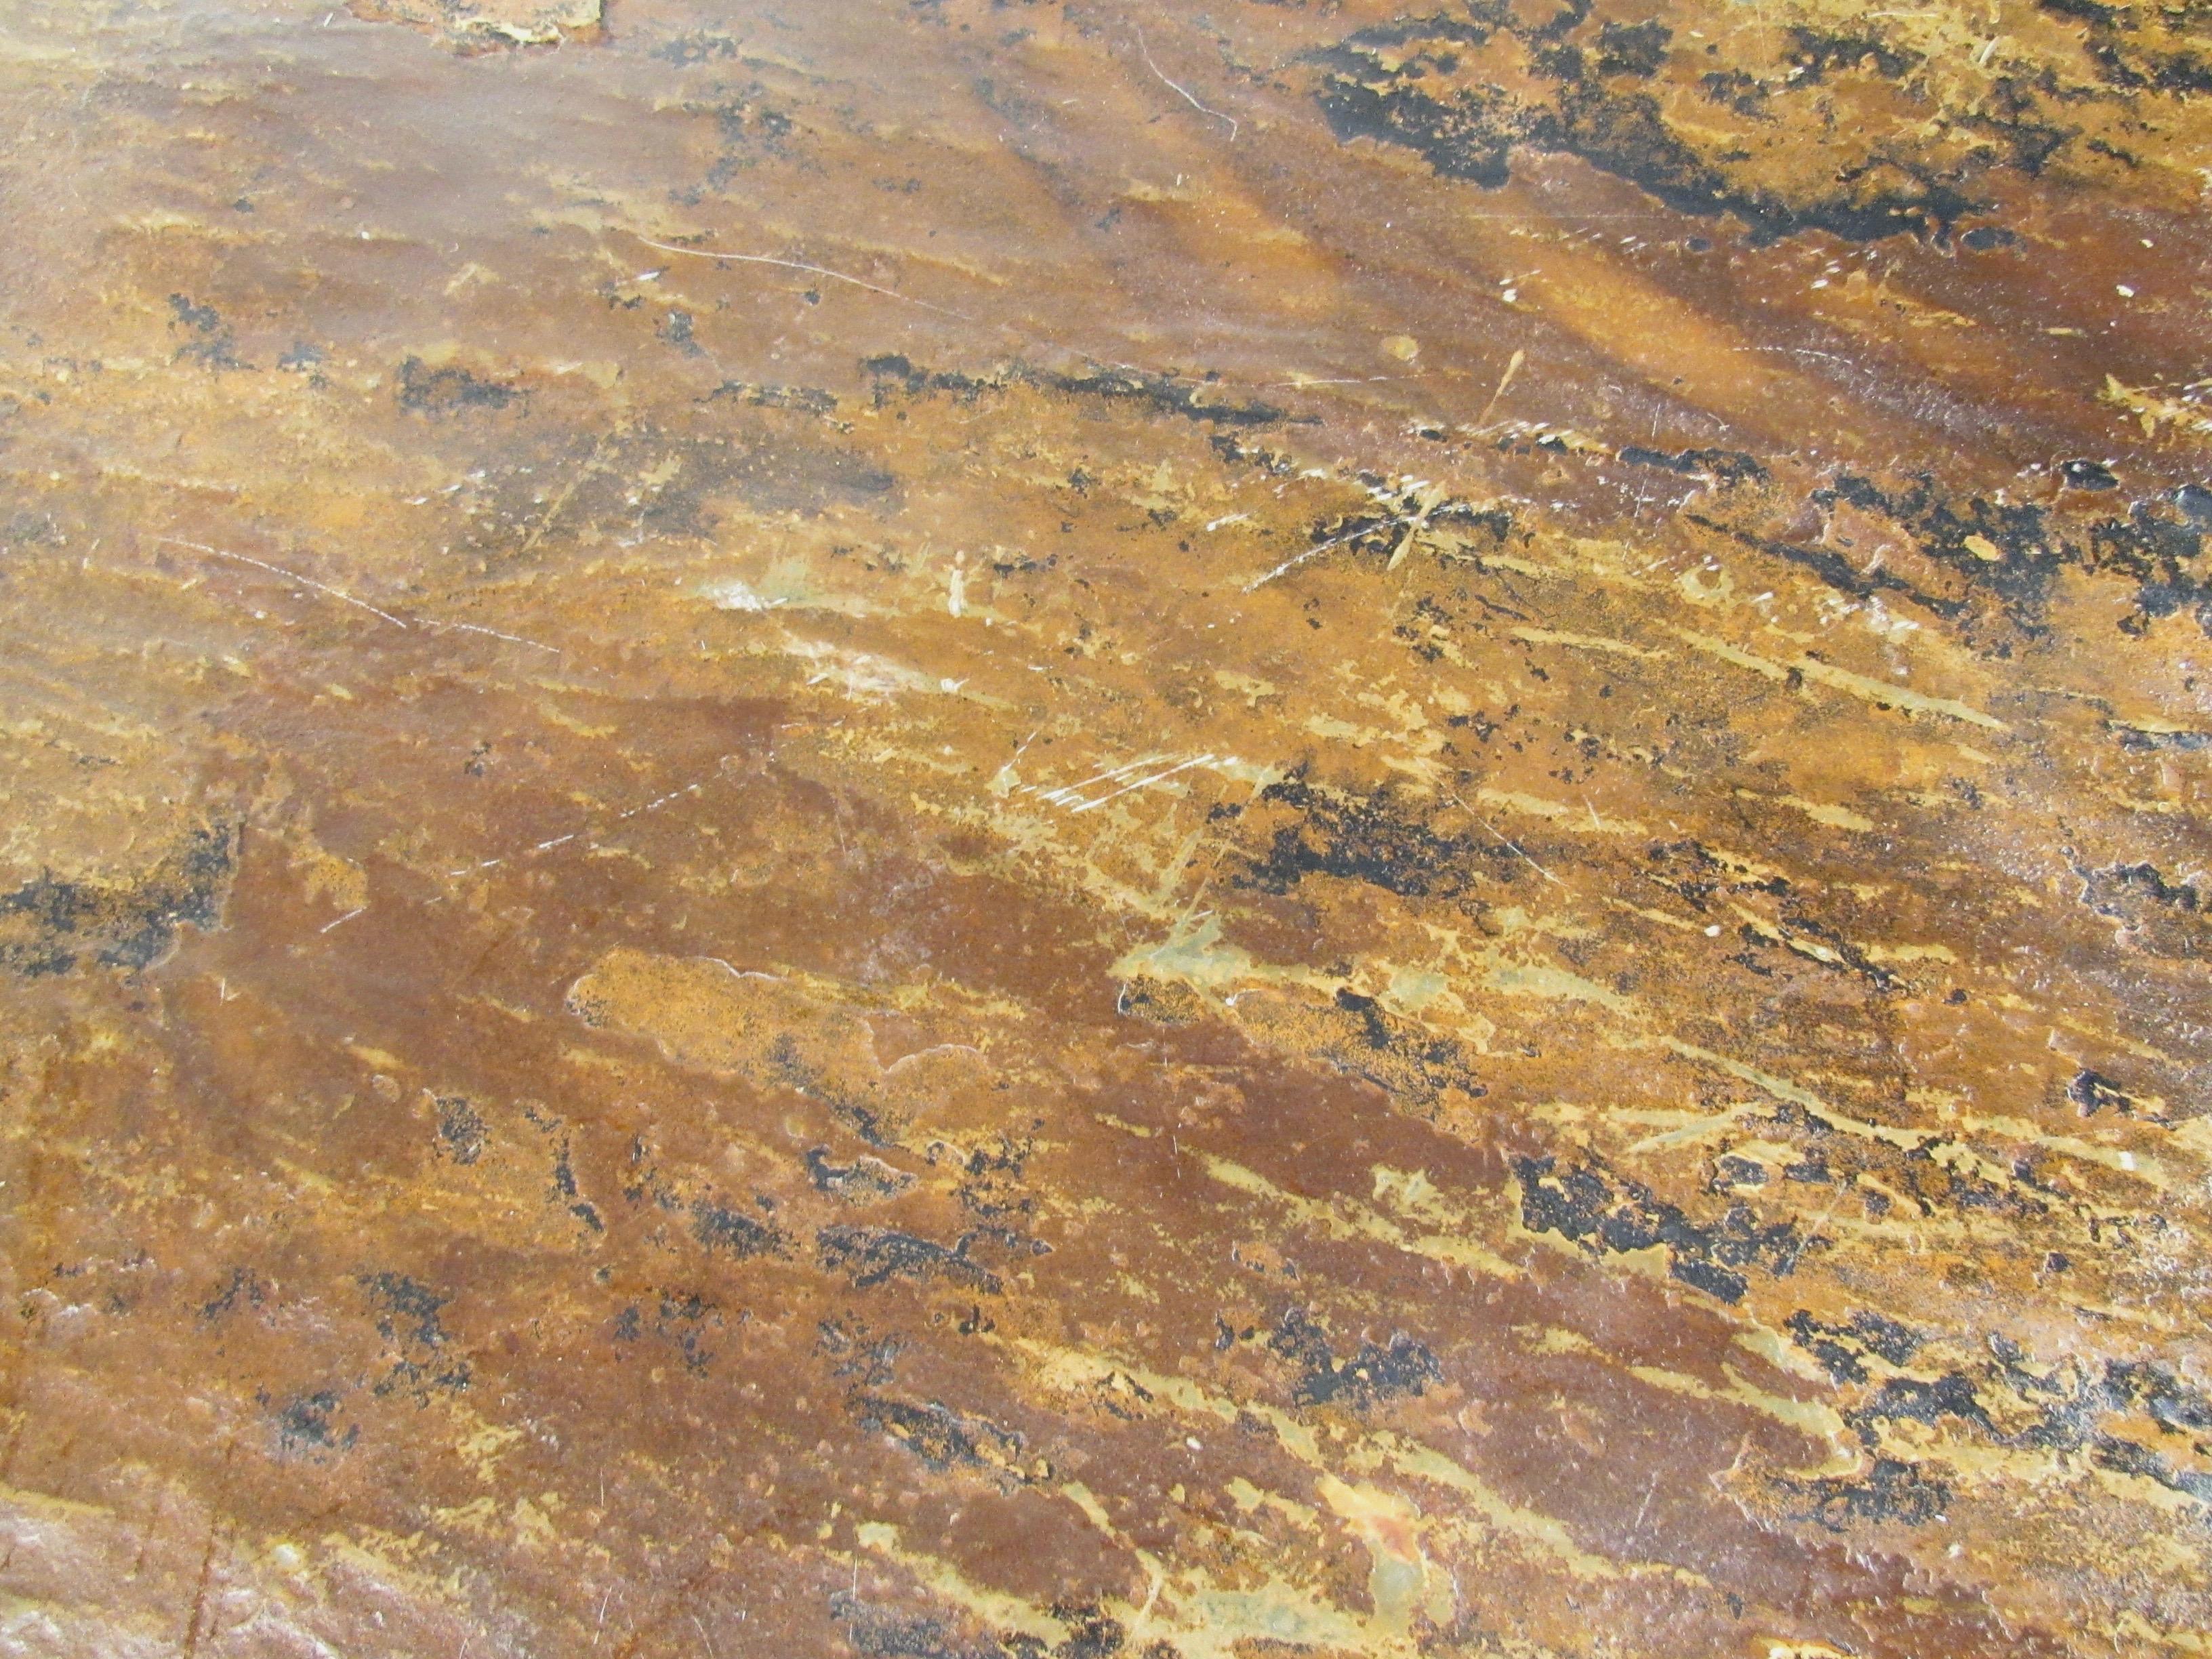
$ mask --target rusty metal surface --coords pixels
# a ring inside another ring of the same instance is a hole
[[[2208,587],[2212,17],[2200,4],[1492,4],[470,0],[17,2],[0,15],[0,1652],[25,1655],[1255,1659],[1294,1655],[2200,1655],[2211,1638],[2212,1400],[2206,1368]]]

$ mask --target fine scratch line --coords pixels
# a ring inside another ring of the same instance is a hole
[[[1075,783],[1046,789],[1041,786],[1028,786],[1025,792],[1035,793],[1055,805],[1064,804],[1066,799],[1080,798],[1083,791],[1092,785],[1116,780],[1129,773],[1166,758],[1164,753],[1151,753],[1100,772]]]
[[[1564,885],[1560,879],[1539,863],[1517,843],[1479,815],[1475,815],[1477,823],[1480,823],[1494,835],[1498,836],[1503,843],[1522,859],[1545,879],[1555,885]]]
[[[1216,757],[1209,752],[1194,757],[1113,790],[1107,793],[1071,808],[1071,815],[1088,811],[1132,791],[1146,787],[1190,768],[1211,762]]]
[[[487,859],[446,872],[449,878],[468,876],[521,860],[581,840],[591,851],[601,850],[597,831],[586,827],[550,838],[511,854]],[[699,793],[707,784],[723,775],[719,767],[714,773],[617,813],[602,822],[602,829],[610,829],[646,813],[656,811],[672,802]]]
[[[661,242],[632,231],[634,236],[647,246],[665,252],[731,263],[739,263],[787,269],[827,278],[961,320],[972,323],[979,320],[963,313],[842,272],[804,262],[763,255],[717,252]]]
[[[1560,879],[1546,868],[1515,841],[1480,815],[1468,809],[1455,796],[1449,797],[1459,805],[1509,848],[1524,860],[1545,879],[1555,885],[1564,885]]]
[[[1371,533],[1382,526],[1370,526],[1314,545],[1287,559],[1271,570],[1247,583],[1242,591],[1249,593],[1288,574],[1317,556],[1334,548]]]
[[[323,593],[368,612],[396,627],[407,630],[410,624],[398,617],[339,589],[302,574],[247,556],[179,538],[158,535],[150,538],[156,542],[191,549],[210,556],[252,566]]]
[[[489,628],[465,623],[432,621],[426,624],[439,630],[457,630],[477,634],[556,654],[564,654],[561,647]]]
[[[480,635],[557,655],[564,654],[561,647],[481,625],[417,617],[414,624],[337,588],[299,573],[253,557],[206,544],[158,534],[149,538],[158,543],[190,549],[209,556],[254,567],[361,609],[399,629],[427,628],[434,631],[461,631]]]
[[[1517,348],[1512,354],[1492,396],[1474,423],[1475,428],[1481,428],[1506,392],[1525,361],[1525,352]]]
[[[1203,105],[1189,90],[1167,76],[1152,58],[1140,29],[1136,31],[1136,37],[1144,61],[1160,81],[1180,95],[1195,110],[1212,118],[1226,122],[1230,129],[1229,142],[1234,143],[1240,125],[1237,118]]]

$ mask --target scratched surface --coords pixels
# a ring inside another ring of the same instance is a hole
[[[1829,0],[1061,3],[973,0],[14,0],[0,34],[0,1654],[42,1656],[989,1659],[2202,1655],[2212,1645],[2212,1351],[2207,1346],[2212,574],[2212,7],[1987,0],[1868,12]]]

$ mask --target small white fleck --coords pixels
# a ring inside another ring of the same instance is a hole
[[[1188,1437],[1185,1443],[1188,1449],[1194,1451],[1202,1450],[1202,1444],[1196,1437]]]
[[[2116,291],[2120,296],[2131,299],[2136,296],[2136,290],[2130,286],[2124,284],[2116,284]]]
[[[1814,280],[1810,286],[1816,289],[1825,289],[1830,285],[1826,277]]]
[[[1722,930],[1718,925],[1708,925],[1704,931],[1706,936],[1710,938],[1720,936]]]
[[[755,612],[764,611],[781,605],[783,600],[763,596],[743,580],[732,578],[707,589],[704,595],[720,610]]]

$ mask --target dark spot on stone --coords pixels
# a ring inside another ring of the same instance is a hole
[[[173,327],[184,332],[186,337],[175,352],[176,360],[195,360],[212,370],[244,369],[252,367],[237,357],[234,336],[214,307],[195,303],[180,293],[167,296],[173,316]]]
[[[1673,32],[1662,23],[1653,21],[1633,24],[1608,21],[1601,27],[1598,38],[1598,72],[1607,75],[1621,74],[1647,79],[1655,75],[1665,62]]]
[[[957,1413],[939,1401],[908,1402],[878,1393],[864,1392],[851,1395],[847,1407],[864,1430],[883,1433],[938,1472],[962,1466],[1020,1477],[1014,1463],[1024,1444],[1022,1435],[985,1420]]]
[[[1627,464],[1662,468],[1681,476],[1709,478],[1724,484],[1766,481],[1767,471],[1754,457],[1741,452],[1710,448],[1688,450],[1670,453],[1639,446],[1628,446],[1619,451],[1619,459]]]
[[[1779,1484],[1794,1504],[1787,1511],[1790,1519],[1814,1522],[1831,1531],[1842,1532],[1858,1523],[1891,1522],[1909,1526],[1924,1525],[1942,1518],[1952,1499],[1948,1486],[1917,1464],[1883,1456],[1875,1460],[1866,1477],[1822,1477],[1808,1480],[1785,1479]]]
[[[1481,844],[1471,836],[1440,834],[1421,818],[1419,809],[1387,791],[1363,798],[1345,796],[1294,775],[1266,787],[1255,805],[1288,809],[1294,821],[1273,827],[1267,854],[1249,862],[1242,881],[1272,893],[1288,893],[1312,874],[1359,882],[1401,896],[1452,896],[1466,890],[1478,873],[1472,855]],[[1244,822],[1263,830],[1281,815],[1248,811]]]
[[[2113,1108],[2123,1115],[2133,1115],[2135,1101],[2118,1083],[2094,1070],[2082,1069],[2067,1085],[2066,1095],[2084,1117],[2094,1116],[2101,1109]]]
[[[276,1414],[278,1456],[344,1451],[358,1440],[358,1425],[349,1425],[342,1435],[335,1431],[333,1419],[339,1407],[340,1395],[336,1390],[320,1390],[295,1397]]]
[[[826,416],[836,410],[839,402],[832,392],[818,388],[757,384],[733,380],[723,382],[707,395],[707,402],[726,399],[741,401],[752,406],[796,410]]]
[[[1001,1222],[1034,1212],[1036,1200],[1023,1188],[1027,1161],[1033,1148],[1030,1141],[1017,1142],[1001,1133],[996,1147],[979,1146],[970,1152],[963,1167],[963,1178],[955,1190],[954,1196],[969,1212],[986,1221]]]
[[[1791,1220],[1760,1226],[1747,1204],[1732,1204],[1717,1222],[1702,1224],[1634,1181],[1615,1178],[1595,1160],[1563,1172],[1551,1157],[1518,1158],[1515,1166],[1522,1188],[1522,1224],[1532,1232],[1557,1232],[1596,1255],[1667,1247],[1671,1276],[1729,1303],[1739,1302],[1748,1286],[1744,1270],[1755,1268],[1779,1277],[1791,1273],[1802,1255],[1821,1241],[1800,1236]]]
[[[827,1147],[816,1146],[805,1154],[805,1163],[815,1188],[851,1204],[866,1203],[896,1195],[913,1184],[914,1176],[871,1156],[863,1156],[842,1167],[830,1163]]]
[[[844,1626],[844,1640],[861,1659],[1008,1659],[1009,1650],[986,1636],[972,1642],[962,1640],[943,1621],[927,1617],[905,1616],[895,1611],[874,1607],[851,1591],[837,1590],[828,1598],[831,1615]],[[1018,1651],[1018,1659],[1030,1659],[1030,1651]],[[1038,1642],[1031,1651],[1042,1656],[1043,1646]]]
[[[208,929],[217,923],[234,872],[236,848],[232,830],[226,827],[194,830],[165,858],[134,878],[113,884],[41,876],[0,896],[0,969],[28,977],[70,972],[87,957],[101,964],[136,970],[149,967],[167,956],[181,926]]]
[[[1582,23],[1588,10],[1568,7],[1549,23],[1534,24],[1501,4],[1471,9],[1468,17],[1401,20],[1361,30],[1311,58],[1322,75],[1316,97],[1340,143],[1361,139],[1412,149],[1441,174],[1493,190],[1507,183],[1516,148],[1577,156],[1686,214],[1736,216],[1756,245],[1812,230],[1859,242],[1916,232],[1942,238],[1960,218],[1982,207],[1956,172],[1905,150],[1835,160],[1819,186],[1787,194],[1766,188],[1741,169],[1749,153],[1671,119],[1661,100],[1641,83],[1662,64],[1666,42],[1651,24],[1600,27],[1593,53],[1559,38]],[[1762,82],[1707,84],[1705,94],[1751,119],[1778,95],[1802,95],[1834,70],[1862,65],[1894,81],[1919,63],[1868,36],[1826,36],[1796,28],[1787,55]],[[2014,164],[2033,171],[2066,136],[2015,111],[1991,118]],[[1485,53],[1500,35],[1514,39],[1525,69],[1510,78],[1480,74]]]
[[[731,1207],[703,1199],[695,1200],[690,1207],[693,1237],[711,1254],[720,1252],[740,1258],[787,1254],[788,1243],[777,1230]]]
[[[694,337],[694,318],[690,313],[679,309],[672,309],[657,323],[655,333],[660,340],[688,356],[700,356],[705,354]]]
[[[1394,1334],[1384,1345],[1364,1340],[1353,1357],[1339,1363],[1324,1331],[1300,1308],[1286,1311],[1268,1344],[1271,1352],[1297,1363],[1304,1368],[1292,1389],[1292,1399],[1300,1406],[1338,1405],[1361,1413],[1388,1400],[1420,1395],[1431,1384],[1443,1381],[1443,1369],[1427,1346],[1402,1333]]]
[[[258,1308],[264,1304],[266,1288],[258,1273],[247,1267],[240,1266],[233,1268],[230,1277],[223,1288],[200,1308],[198,1316],[202,1322],[213,1322],[243,1305]]]
[[[1016,1237],[995,1229],[966,1234],[952,1247],[896,1230],[837,1225],[822,1228],[816,1237],[823,1266],[848,1273],[854,1287],[866,1290],[899,1278],[923,1281],[941,1278],[994,1295],[1002,1290],[999,1276],[970,1258],[970,1249],[980,1237],[1012,1243]]]
[[[443,417],[475,410],[502,410],[527,399],[527,393],[517,386],[483,379],[457,365],[431,369],[416,356],[404,359],[398,373],[396,398],[402,410],[428,417]]]
[[[488,1135],[485,1121],[465,1097],[440,1097],[435,1103],[438,1117],[438,1137],[455,1163],[465,1165],[474,1164],[481,1155]]]
[[[949,392],[968,403],[986,393],[1019,385],[1073,397],[1139,404],[1153,412],[1221,426],[1246,427],[1272,424],[1286,419],[1284,410],[1263,402],[1238,403],[1212,401],[1203,395],[1207,382],[1173,375],[1115,368],[1076,376],[1015,363],[997,375],[984,377],[920,369],[902,354],[885,354],[863,360],[863,368],[878,382],[878,402],[882,403],[885,386],[898,385],[911,397],[934,392]]]
[[[1693,511],[1681,514],[1686,520],[1722,535],[1739,544],[1809,571],[1832,589],[1864,599],[1880,592],[1894,592],[1907,598],[1940,615],[1955,617],[1965,610],[1960,602],[1925,592],[1888,569],[1875,567],[1863,568],[1832,550],[1762,537]]]
[[[453,1298],[436,1294],[410,1277],[391,1272],[361,1275],[357,1281],[373,1301],[376,1327],[386,1340],[405,1346],[434,1349],[442,1346],[447,1339],[439,1315]]]

